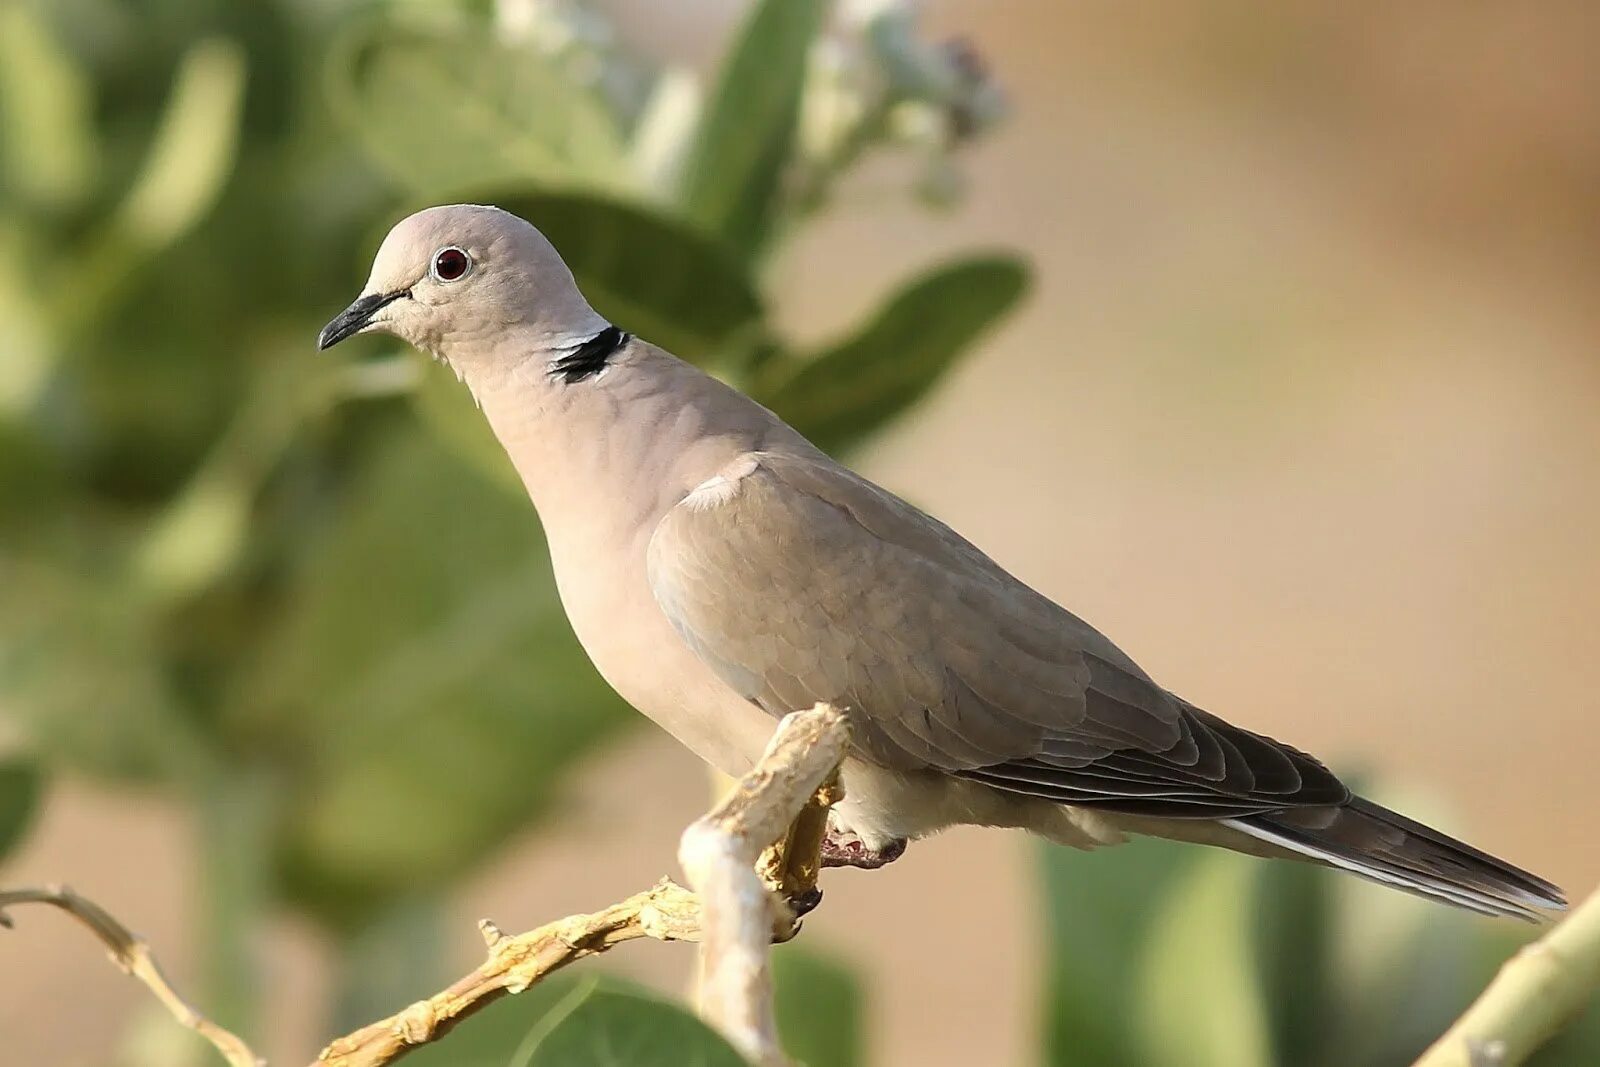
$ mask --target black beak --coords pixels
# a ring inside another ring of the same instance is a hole
[[[317,344],[319,350],[325,350],[363,329],[380,309],[398,299],[411,297],[410,290],[401,290],[392,293],[367,295],[360,297],[325,326],[319,334]]]

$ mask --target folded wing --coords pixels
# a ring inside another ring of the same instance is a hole
[[[1014,793],[1126,813],[1164,817],[1222,818],[1348,801],[1350,793],[1324,766],[1302,752],[1223,722],[1164,691],[1095,629],[1020,582],[947,527],[898,498],[821,458],[753,452],[716,486],[690,495],[661,521],[649,546],[650,579],[657,601],[682,638],[728,685],[776,716],[823,700],[847,709],[857,749],[886,767],[935,768]]]

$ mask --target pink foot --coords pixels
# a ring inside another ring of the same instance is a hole
[[[871,850],[858,838],[853,835],[843,835],[831,828],[824,840],[821,852],[822,867],[854,867],[864,869],[878,869],[899,858],[906,851],[907,843],[904,839],[893,841],[878,851]]]

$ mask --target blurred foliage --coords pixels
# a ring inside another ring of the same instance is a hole
[[[548,557],[525,502],[484,479],[461,476],[460,463],[431,440],[411,433],[368,459],[360,478],[340,499],[336,514],[304,545],[283,578],[300,590],[285,607],[277,628],[255,648],[235,694],[240,731],[305,754],[304,783],[287,803],[283,842],[287,891],[325,916],[346,916],[353,922],[386,899],[447,883],[548,804],[562,769],[623,722],[598,676],[585,666],[550,581]]]
[[[792,942],[774,948],[772,962],[775,995],[775,1012],[784,1049],[793,1060],[808,1067],[861,1067],[865,1062],[865,995],[860,981],[843,961],[821,954],[806,945]]]
[[[524,1050],[524,1043],[531,1037],[537,1037],[539,1029],[552,1012],[572,1002],[573,998],[596,985],[596,974],[581,976],[572,970],[550,976],[515,996],[504,998],[460,1023],[445,1041],[424,1046],[408,1054],[406,1058],[415,1067],[509,1067]],[[611,987],[613,979],[599,977],[600,984]]]
[[[761,394],[797,428],[821,447],[836,450],[854,444],[878,422],[878,412],[904,409],[919,400],[992,321],[1006,313],[1026,290],[1027,274],[1013,258],[997,256],[968,259],[933,270],[909,283],[889,299],[871,321],[851,337],[804,360],[780,359],[764,364]]]
[[[540,218],[542,230],[558,248],[596,309],[616,321],[631,323],[637,332],[689,360],[712,366],[734,365],[741,353],[735,346],[751,344],[765,323],[767,310],[755,278],[727,246],[646,205],[587,196],[488,190],[483,197],[527,218]]]
[[[599,979],[590,979],[550,1010],[529,1033],[510,1061],[509,1067],[743,1067],[745,1060],[720,1036],[684,1008],[647,993]]]
[[[1021,264],[991,254],[910,283],[841,348],[813,353],[791,344],[774,325],[764,268],[867,148],[909,150],[941,165],[975,133],[958,95],[922,89],[904,73],[954,61],[902,31],[891,55],[874,44],[877,22],[832,18],[824,0],[756,3],[710,86],[623,50],[581,3],[455,2],[11,0],[0,14],[0,708],[44,767],[185,798],[200,839],[203,966],[221,1022],[251,1031],[252,934],[271,909],[289,906],[335,933],[355,961],[370,930],[391,931],[556,807],[569,770],[633,720],[581,655],[559,608],[534,513],[466,393],[422,360],[392,349],[358,363],[316,356],[316,329],[358,289],[377,239],[401,214],[430,202],[495,201],[542,226],[604,314],[816,427],[831,448],[860,442],[910,408],[1011,306],[1024,284]],[[592,991],[546,1039],[580,1048],[583,1020],[635,1013]],[[905,108],[961,134],[933,150],[882,119]],[[0,830],[25,809],[7,767]],[[856,101],[818,126],[816,98]],[[937,315],[915,299],[939,282]]]
[[[418,1067],[678,1067],[736,1067],[744,1062],[722,1039],[681,1008],[624,981],[602,975],[579,976],[569,972],[552,977],[465,1020],[445,1041],[421,1048],[406,1058]],[[861,985],[845,965],[796,944],[777,947],[773,957],[778,1019],[786,1051],[804,1067],[862,1067]]]
[[[343,125],[393,181],[424,196],[462,184],[463,174],[483,183],[534,182],[602,187],[625,176],[623,133],[604,101],[522,47],[502,41],[489,25],[472,22],[426,27],[378,19],[347,35],[330,58],[327,81],[329,101]]]
[[[36,763],[25,758],[14,757],[0,760],[0,861],[23,839],[33,820],[43,791],[42,772]]]
[[[1410,1063],[1472,1002],[1505,959],[1539,930],[1503,920],[1488,920],[1305,864],[1271,861],[1152,839],[1138,839],[1118,848],[1088,853],[1041,845],[1038,851],[1049,937],[1043,1062],[1054,1067],[1388,1067]],[[1536,1067],[1577,1067],[1600,1062],[1600,1014],[1593,1011],[1528,1061]]]
[[[689,216],[732,248],[754,253],[763,248],[779,215],[783,181],[794,146],[809,53],[827,6],[824,0],[789,0],[757,4],[724,64],[696,136],[685,174],[683,198]]]
[[[444,1042],[424,1046],[406,1057],[418,1067],[741,1067],[746,1062],[718,1035],[689,1012],[633,984],[603,975],[582,977],[570,973],[554,976],[463,1021]]]

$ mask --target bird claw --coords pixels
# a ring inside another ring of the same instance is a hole
[[[903,839],[893,841],[879,850],[873,850],[857,837],[853,835],[845,836],[830,828],[821,848],[821,864],[824,868],[833,867],[852,867],[871,870],[880,868],[899,858],[906,851],[907,841]]]
[[[820,904],[823,895],[821,889],[814,886],[797,893],[787,899],[787,903],[794,914],[797,920],[813,911]]]

